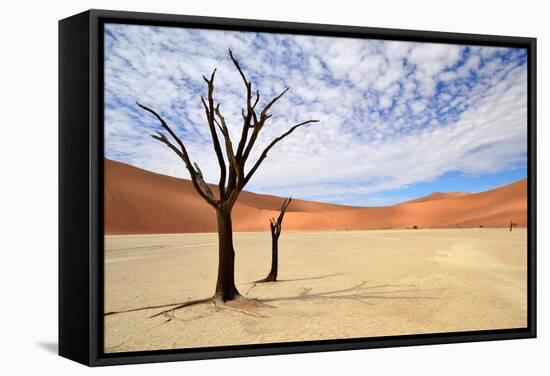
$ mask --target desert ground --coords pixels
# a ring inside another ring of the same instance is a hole
[[[363,231],[283,231],[280,240],[279,281],[274,283],[252,283],[268,274],[270,263],[270,236],[268,232],[235,232],[237,288],[246,296],[258,299],[271,307],[242,310],[216,309],[210,304],[195,305],[152,318],[154,314],[186,301],[212,296],[217,268],[217,235],[213,233],[165,235],[107,235],[105,239],[105,352],[114,352],[313,340],[525,327],[527,323],[527,229],[473,228],[467,229],[371,230]]]

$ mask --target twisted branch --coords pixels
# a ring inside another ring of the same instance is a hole
[[[215,112],[213,95],[214,89],[214,81],[216,70],[215,68],[209,80],[203,75],[203,80],[207,83],[208,91],[208,105],[202,97],[201,98],[205,111],[214,147],[220,169],[220,176],[218,185],[219,189],[220,201],[224,201],[226,194],[225,186],[226,180],[226,167],[225,162],[217,134],[215,124]]]
[[[290,204],[292,200],[292,196],[283,201],[278,218],[277,219],[273,218],[270,218],[270,226],[272,234],[278,239],[280,235],[282,226],[282,222],[287,209]]]
[[[182,141],[173,131],[159,114],[150,108],[137,102],[136,103],[139,107],[155,116],[159,121],[164,129],[167,131],[180,147],[180,150],[168,140],[162,132],[156,131],[157,135],[150,135],[155,139],[163,143],[171,149],[182,159],[187,170],[189,171],[194,188],[205,201],[213,207],[216,208],[218,204],[214,198],[209,188],[206,192],[198,181],[202,179],[202,173],[198,175],[200,171],[194,169],[187,151]],[[195,165],[198,169],[198,166],[195,162]]]
[[[279,142],[292,133],[298,128],[304,125],[318,122],[318,120],[310,120],[297,124],[290,128],[289,130],[273,140],[264,150],[252,168],[248,173],[245,178],[243,183],[243,187],[245,186],[267,156],[268,152]]]
[[[245,174],[245,166],[259,135],[267,120],[271,118],[270,109],[288,92],[289,88],[287,88],[267,102],[261,111],[257,112],[257,108],[260,100],[260,93],[256,89],[255,98],[252,94],[252,84],[248,79],[231,49],[229,49],[229,56],[240,75],[246,88],[246,108],[242,112],[243,121],[240,139],[236,151],[233,146],[225,119],[222,115],[218,104],[214,106],[214,81],[216,68],[209,78],[202,76],[207,85],[208,94],[206,99],[201,96],[201,102],[203,106],[220,170],[220,176],[218,184],[219,192],[219,200],[216,199],[204,178],[197,164],[193,164],[183,143],[162,118],[159,114],[147,107],[138,103],[139,107],[153,114],[160,122],[162,126],[175,141],[177,145],[171,142],[163,133],[158,131],[152,137],[167,146],[178,155],[191,175],[191,179],[196,190],[210,205],[216,208],[222,205],[232,208],[242,190],[257,170],[271,149],[279,142],[300,127],[310,123],[318,122],[318,120],[310,120],[294,125],[287,131],[275,139],[265,148],[256,162],[247,174]],[[224,138],[225,149],[228,161],[227,166],[218,135],[218,129]],[[252,128],[252,133],[249,138],[249,128]]]

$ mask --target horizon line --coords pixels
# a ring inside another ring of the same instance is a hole
[[[433,191],[429,194],[414,198],[405,200],[392,205],[372,206],[361,206],[335,203],[331,202],[306,199],[297,197],[293,197],[293,200],[305,201],[307,202],[324,204],[352,208],[372,208],[391,207],[410,203],[414,203],[414,201],[422,199],[438,193],[446,194],[455,193],[464,193],[468,196],[476,195],[500,189],[507,186],[515,184],[528,179],[528,176],[520,179],[507,183],[482,191],[475,192],[459,191]],[[108,158],[104,154],[103,158],[104,160],[121,164],[143,171],[168,178],[186,181],[190,182],[191,180],[187,178],[173,176],[153,171],[124,162]],[[282,196],[269,193],[259,193],[243,189],[243,192],[256,195],[276,197],[282,199]],[[212,188],[218,188],[218,184],[206,182]],[[217,192],[217,189],[213,190]],[[452,196],[447,198],[453,198]]]

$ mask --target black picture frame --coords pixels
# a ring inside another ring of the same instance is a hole
[[[90,10],[59,21],[59,355],[89,366],[250,356],[436,344],[528,338],[536,338],[536,39],[532,38],[345,26],[206,17],[99,10]],[[431,334],[421,334],[355,339],[346,339],[188,349],[111,353],[103,353],[103,147],[103,26],[105,22],[117,23],[191,27],[215,29],[269,32],[393,40],[526,48],[528,56],[528,224],[528,323],[527,328]]]

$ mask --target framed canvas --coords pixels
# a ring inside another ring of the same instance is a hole
[[[371,28],[97,10],[91,10],[59,21],[59,215],[59,354],[89,366],[525,338],[536,337],[536,157],[536,39],[528,38]]]

